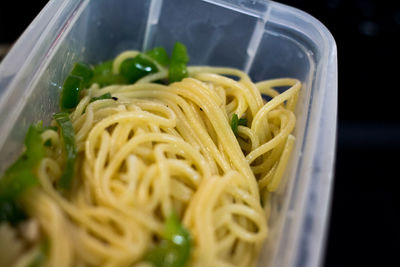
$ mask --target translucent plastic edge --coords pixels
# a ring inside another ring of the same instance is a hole
[[[62,0],[53,0],[48,2],[45,6],[34,19],[24,31],[21,35],[13,45],[10,50],[2,61],[0,65],[0,78],[8,78],[3,76],[11,73],[10,72],[17,74],[24,64],[31,53],[33,48],[38,44],[34,41],[38,40],[52,19],[54,15],[60,8],[63,2]],[[6,98],[2,95],[6,93],[9,84],[14,80],[16,75],[14,75],[9,79],[1,80],[0,89],[0,101]]]
[[[268,0],[203,0],[201,1],[207,2],[211,4],[216,5],[244,14],[255,17],[260,18],[264,17],[269,3],[270,2],[272,2]],[[256,4],[260,4],[260,6],[256,6]]]
[[[304,12],[294,8],[274,2],[268,1],[272,8],[277,9],[283,9],[299,19],[319,26],[317,30],[327,40],[329,54],[320,55],[322,58],[326,58],[327,65],[332,67],[326,69],[320,76],[319,82],[320,88],[325,88],[323,99],[320,104],[319,123],[314,124],[317,126],[327,125],[331,128],[307,129],[311,132],[316,130],[318,138],[314,141],[314,157],[312,167],[320,170],[314,177],[319,180],[324,179],[326,183],[317,190],[317,203],[319,199],[320,207],[317,214],[313,214],[314,218],[318,217],[324,219],[318,222],[318,229],[313,232],[313,244],[305,244],[314,247],[314,258],[307,260],[308,264],[304,264],[304,261],[298,261],[299,255],[294,259],[293,266],[318,266],[321,262],[324,249],[328,217],[330,207],[331,193],[331,185],[333,181],[333,173],[334,153],[336,133],[336,124],[337,102],[327,101],[328,97],[333,97],[337,100],[337,78],[336,45],[334,39],[328,30],[316,19]],[[40,45],[40,43],[32,43],[31,39],[35,40],[39,39],[41,35],[56,13],[63,4],[63,0],[51,0],[34,20],[17,41],[4,59],[0,67],[0,75],[10,63],[12,59],[20,58],[20,61],[12,64],[15,69],[22,68],[24,64],[28,64],[25,60],[34,48]],[[13,80],[15,80],[18,73],[18,72],[0,88],[0,103],[7,99],[6,94]],[[316,154],[327,151],[331,151],[330,155],[319,155],[326,158],[329,164],[320,167]],[[308,33],[295,23],[288,23],[287,19],[280,22],[308,36]],[[301,213],[302,217],[299,223],[299,229],[305,228],[306,215],[311,211],[307,208],[305,212]],[[323,152],[317,144],[322,142],[322,140],[326,141]],[[306,199],[304,207],[307,207],[307,203],[312,200]],[[304,239],[300,236],[298,238],[299,242]],[[298,236],[301,235],[302,231],[297,231]],[[321,118],[325,118],[322,125]],[[0,105],[0,111],[2,111],[2,105]],[[26,47],[26,43],[31,44]],[[284,225],[284,229],[288,226]],[[276,23],[280,21],[273,21]]]
[[[332,197],[334,177],[334,170],[336,150],[337,130],[337,100],[338,96],[337,87],[338,89],[337,80],[337,65],[336,46],[331,65],[335,66],[327,69],[329,76],[329,72],[336,73],[336,75],[331,74],[331,79],[332,83],[328,85],[322,106],[324,107],[322,117],[327,119],[323,125],[321,128],[319,136],[319,143],[326,143],[324,151],[321,151],[321,147],[317,147],[317,151],[314,160],[317,161],[317,154],[320,162],[315,164],[315,170],[322,170],[324,166],[320,166],[322,161],[325,165],[325,172],[319,172],[318,175],[314,175],[315,179],[322,181],[324,183],[318,188],[319,198],[315,201],[321,206],[315,210],[320,211],[313,216],[321,219],[317,225],[316,235],[320,236],[320,245],[315,242],[309,243],[311,252],[319,250],[318,257],[313,258],[314,262],[310,262],[310,266],[322,266],[325,256],[329,225]],[[309,209],[307,213],[313,213],[313,210]],[[336,101],[329,101],[329,99],[333,99]],[[314,246],[319,246],[315,248]]]
[[[17,40],[1,63],[0,66],[0,114],[7,114],[7,116],[0,116],[0,125],[9,125],[7,122],[14,121],[17,116],[18,107],[20,107],[19,101],[10,107],[9,102],[12,95],[16,93],[14,89],[16,83],[21,80],[21,77],[25,68],[33,62],[34,53],[40,45],[43,38],[44,34],[54,18],[54,14],[60,11],[64,1],[60,0],[54,0],[48,2]],[[11,130],[11,127],[3,127],[0,133],[0,148],[3,147],[6,138]],[[33,73],[29,73],[27,77],[32,77]],[[22,94],[20,98],[25,97]],[[22,91],[23,87],[18,90]]]
[[[280,17],[274,16],[274,23],[285,27],[295,31],[307,37],[311,40],[316,41],[316,37],[315,33],[318,32],[319,38],[323,38],[323,42],[332,49],[337,47],[334,39],[332,35],[325,25],[323,24],[317,19],[311,15],[297,8],[277,2],[273,1],[268,1],[270,8],[275,12],[285,14],[285,16]],[[289,20],[288,18],[292,18]]]
[[[7,116],[0,116],[0,125],[14,125],[20,113],[33,89],[33,86],[39,73],[42,73],[47,62],[48,57],[52,52],[55,46],[66,30],[66,25],[70,21],[70,17],[76,11],[76,7],[89,0],[71,1],[51,0],[46,5],[18,39],[0,66],[0,113],[7,114]],[[3,147],[5,141],[12,127],[7,127],[0,132],[0,147]],[[9,103],[9,100],[15,98],[15,96],[19,96],[15,103]],[[35,68],[28,69],[35,64]],[[51,35],[56,32],[56,36]]]
[[[285,266],[308,267],[316,267],[321,265],[324,256],[331,201],[331,197],[336,140],[337,114],[337,50],[335,40],[327,28],[319,21],[305,12],[290,6],[271,1],[270,6],[273,12],[285,14],[281,17],[271,16],[272,23],[280,24],[300,33],[316,43],[321,47],[320,64],[316,67],[315,80],[312,84],[314,96],[310,103],[313,112],[308,111],[310,115],[307,120],[302,149],[303,153],[296,173],[295,180],[303,179],[307,181],[300,187],[294,187],[291,193],[289,205],[296,211],[296,216],[293,216],[293,220],[285,220],[282,232],[292,236],[286,236],[279,245],[277,255],[286,255]],[[315,121],[312,125],[308,122]],[[320,99],[316,103],[315,99]]]

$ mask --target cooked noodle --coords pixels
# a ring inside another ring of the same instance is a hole
[[[298,80],[286,78],[253,83],[246,74],[236,69],[207,67],[189,67],[189,78],[167,85],[152,82],[166,77],[167,72],[159,66],[161,72],[144,77],[133,85],[113,85],[102,88],[95,84],[86,91],[79,104],[70,116],[75,131],[78,154],[78,166],[70,193],[66,194],[55,189],[54,182],[60,177],[65,159],[62,153],[60,136],[55,130],[46,130],[42,135],[43,143],[50,138],[53,145],[37,169],[40,185],[24,194],[22,201],[29,215],[39,222],[44,236],[50,241],[49,254],[46,264],[52,266],[149,266],[141,260],[147,250],[155,245],[162,233],[165,220],[171,212],[176,212],[192,236],[193,246],[189,266],[255,266],[262,245],[268,234],[267,220],[268,194],[278,187],[294,143],[292,132],[295,126],[295,117],[293,112],[301,85]],[[247,126],[239,125],[237,137],[229,126],[233,114],[247,119]],[[118,66],[125,58],[137,55],[131,52],[114,61],[114,70],[118,72]],[[109,92],[114,98],[90,102],[90,98],[102,95]],[[276,87],[288,88],[281,94],[276,91]],[[262,95],[269,97],[269,101],[264,100]]]

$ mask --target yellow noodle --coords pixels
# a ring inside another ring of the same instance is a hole
[[[158,243],[156,237],[160,238],[166,218],[175,211],[191,234],[193,241],[189,266],[255,266],[262,245],[268,234],[269,196],[280,184],[295,141],[292,132],[295,126],[294,108],[301,85],[296,79],[277,79],[255,83],[242,71],[229,68],[199,67],[189,67],[189,77],[167,86],[150,82],[168,77],[167,70],[157,64],[160,72],[147,76],[132,85],[113,85],[102,88],[95,84],[86,90],[76,109],[70,115],[75,133],[78,151],[77,172],[71,192],[67,194],[59,192],[54,186],[54,182],[60,177],[65,160],[62,154],[59,134],[51,129],[42,133],[43,141],[51,140],[52,145],[37,170],[40,185],[24,195],[23,204],[31,216],[39,221],[42,231],[51,244],[45,266],[151,266],[142,260],[145,252]],[[126,59],[136,57],[137,51],[128,51],[119,55],[113,62],[113,72],[118,73],[120,64]],[[247,119],[247,125],[240,125],[236,137],[230,125],[233,114]],[[90,102],[90,98],[109,93],[117,98]],[[281,95],[275,87],[288,87]],[[24,260],[34,256],[32,251],[26,253]],[[263,99],[262,94],[270,96],[269,101]]]

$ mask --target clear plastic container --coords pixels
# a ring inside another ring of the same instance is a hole
[[[335,41],[327,29],[313,17],[301,11],[272,1],[250,0],[155,0],[143,1],[121,0],[51,0],[18,40],[0,66],[0,172],[20,154],[24,135],[30,123],[44,118],[45,123],[50,122],[51,114],[57,110],[61,86],[73,63],[79,60],[92,63],[111,58],[126,49],[137,49],[142,50],[161,45],[170,50],[176,40],[188,46],[191,65],[199,64],[218,65],[236,67],[247,71],[255,81],[271,78],[284,77],[298,78],[304,83],[296,113],[298,119],[295,133],[297,140],[285,177],[285,183],[274,196],[269,237],[263,249],[259,266],[318,266],[322,262],[331,195],[335,147],[337,102],[337,58]]]

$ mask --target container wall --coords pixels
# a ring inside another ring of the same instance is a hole
[[[81,51],[80,40],[84,40],[87,23],[79,22],[79,11],[85,8],[84,1],[63,1],[55,0],[50,2],[19,39],[3,61],[0,67],[0,123],[2,130],[0,134],[0,172],[20,154],[25,133],[31,123],[44,119],[47,123],[58,106],[58,99],[60,91],[60,85],[68,72],[72,63],[80,58],[81,53],[75,51]],[[77,31],[76,38],[66,38],[71,31]]]
[[[142,1],[120,0],[116,1],[102,0],[93,1],[92,0],[85,11],[81,16],[87,17],[88,31],[87,35],[84,39],[86,47],[84,58],[87,62],[95,63],[115,57],[119,52],[131,49],[142,50],[148,21],[148,15],[150,11],[150,6],[153,1]]]
[[[179,41],[185,44],[188,48],[188,52],[190,56],[190,64],[203,64],[225,66],[230,66],[243,69],[248,58],[247,49],[252,36],[253,30],[258,20],[258,18],[221,6],[201,1],[172,0],[174,1],[157,1],[163,5],[156,25],[154,23],[149,30],[146,45],[150,47],[160,45],[164,45],[167,49],[171,50],[175,41]]]
[[[219,0],[163,0],[142,1],[120,0],[116,1],[102,0],[61,1],[55,0],[49,3],[41,14],[20,39],[0,66],[0,124],[3,130],[0,134],[0,172],[17,157],[22,146],[24,133],[30,124],[40,119],[48,123],[53,112],[57,111],[59,95],[63,81],[74,63],[79,60],[90,63],[95,63],[115,57],[119,52],[129,49],[147,49],[162,45],[170,51],[177,40],[187,45],[191,64],[201,64],[236,67],[245,71],[256,81],[272,78],[289,77],[300,79],[303,85],[296,111],[297,123],[295,131],[296,143],[282,186],[272,199],[269,239],[266,243],[260,261],[260,266],[316,266],[320,258],[328,207],[332,169],[334,136],[328,134],[322,139],[321,125],[334,132],[336,128],[336,49],[332,37],[320,23],[303,12],[269,1]],[[316,162],[315,151],[329,154]],[[330,110],[322,110],[323,104]],[[321,198],[321,192],[329,196]]]

